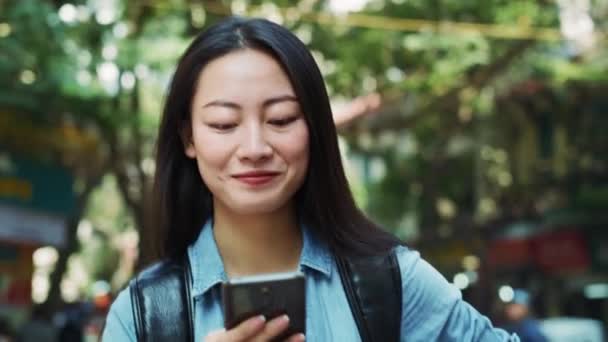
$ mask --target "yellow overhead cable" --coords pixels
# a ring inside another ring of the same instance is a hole
[[[388,30],[399,31],[428,31],[446,34],[474,34],[503,39],[526,39],[535,40],[556,41],[562,39],[560,31],[556,29],[548,28],[523,27],[516,25],[483,24],[447,21],[437,21],[416,19],[394,18],[382,16],[376,16],[361,14],[350,14],[344,17],[338,17],[322,13],[315,13],[311,15],[314,20],[320,23],[329,24],[336,24]]]
[[[432,31],[444,34],[476,34],[501,39],[524,39],[550,41],[558,41],[563,38],[559,29],[553,28],[543,28],[533,27],[516,23],[512,25],[496,24],[487,24],[447,21],[441,21],[418,19],[397,18],[356,13],[351,13],[347,15],[333,15],[328,13],[316,12],[303,13],[293,8],[276,8],[286,18],[298,16],[302,19],[324,24],[371,28],[387,30],[412,32],[423,31]],[[210,4],[204,4],[205,10],[213,14],[226,15],[232,14],[226,7]],[[248,14],[259,11],[261,6],[253,6],[247,9]]]
[[[478,23],[399,18],[355,13],[344,15],[333,15],[328,13],[316,12],[303,13],[295,7],[284,8],[274,7],[284,18],[295,19],[301,19],[327,25],[336,25],[379,29],[396,31],[413,32],[426,31],[441,34],[460,34],[481,35],[498,39],[534,40],[547,41],[559,41],[565,39],[558,28],[547,28],[530,26],[524,22],[519,22],[511,24],[486,24]],[[203,4],[204,11],[219,15],[228,15],[233,14],[228,7],[217,4]],[[245,9],[247,15],[260,12],[261,6],[252,6]],[[596,31],[595,36],[600,40],[605,35]],[[147,6],[168,8],[169,6],[152,5],[148,3]]]

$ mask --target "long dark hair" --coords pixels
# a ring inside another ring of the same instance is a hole
[[[212,195],[202,180],[195,161],[185,156],[184,145],[190,138],[191,103],[199,74],[207,63],[232,51],[249,48],[265,52],[274,57],[287,74],[295,91],[309,128],[310,154],[309,167],[305,181],[296,194],[296,208],[300,221],[306,224],[338,255],[368,255],[386,252],[399,243],[396,238],[378,227],[364,216],[356,206],[349,188],[341,161],[336,130],[333,122],[330,104],[322,76],[312,56],[304,44],[288,30],[267,20],[230,17],[210,27],[195,38],[179,61],[167,95],[158,137],[155,183],[156,205],[152,212],[158,215],[157,223],[160,227],[161,257],[175,257],[182,255],[199,234],[205,221],[212,216]]]

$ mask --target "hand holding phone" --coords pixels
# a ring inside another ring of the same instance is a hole
[[[225,328],[229,330],[243,322],[255,316],[264,316],[268,322],[267,326],[285,314],[289,319],[287,330],[272,340],[282,341],[293,335],[305,333],[305,278],[301,272],[288,272],[236,278],[222,284],[222,293]]]
[[[244,342],[265,341],[276,340],[285,330],[288,326],[289,322],[284,315],[267,322],[262,316],[257,316],[244,321],[230,330],[223,329],[212,332],[204,338],[204,342]],[[306,337],[302,334],[296,334],[289,337],[285,342],[304,342]]]

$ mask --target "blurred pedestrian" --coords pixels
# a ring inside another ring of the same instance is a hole
[[[103,336],[104,341],[125,341],[152,335],[154,340],[176,331],[208,341],[268,341],[288,328],[288,317],[277,317],[266,322],[262,317],[251,318],[232,329],[224,330],[220,283],[236,276],[300,270],[306,277],[306,332],[311,341],[393,340],[420,341],[518,341],[503,330],[494,328],[488,319],[462,300],[461,293],[415,252],[365,217],[355,205],[342,165],[338,142],[328,96],[321,73],[310,52],[296,36],[281,26],[266,20],[231,17],[215,24],[196,38],[179,61],[166,100],[158,138],[155,187],[158,198],[153,213],[157,214],[165,259],[142,273],[129,288],[122,291],[112,305]],[[167,302],[167,291],[186,293],[187,308],[178,312],[191,312],[185,322],[164,314],[166,308],[180,304],[182,300]],[[155,281],[176,269],[183,269],[187,275],[169,283]],[[367,272],[353,273],[351,266],[360,263],[369,265]],[[346,119],[374,106],[356,106]],[[149,304],[158,308],[155,312],[144,311],[140,306]],[[289,341],[304,341],[304,336],[296,333]],[[381,301],[388,306],[373,306]],[[178,329],[183,325],[193,329]]]
[[[0,317],[0,342],[12,342],[14,341],[13,336],[13,331],[7,319],[1,316]]]
[[[532,316],[530,307],[531,303],[531,296],[529,292],[523,289],[515,289],[514,292],[513,299],[505,305],[504,313],[506,322],[503,328],[508,331],[517,334],[520,338],[522,342],[545,342],[549,341],[541,331],[539,322]]]
[[[61,342],[82,342],[84,339],[84,323],[89,316],[91,304],[85,302],[67,303],[59,315],[58,321],[60,322],[60,326],[58,334],[58,340]]]
[[[22,342],[53,342],[57,341],[57,330],[52,321],[51,314],[45,305],[34,305],[31,311],[29,320],[24,323],[19,330],[17,341]]]

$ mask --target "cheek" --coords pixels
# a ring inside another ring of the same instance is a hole
[[[309,156],[309,139],[308,130],[305,126],[301,129],[299,129],[290,134],[288,140],[287,138],[282,147],[283,155],[287,162],[299,164],[302,168],[307,168]]]
[[[230,145],[226,143],[226,140],[217,135],[211,134],[204,132],[195,132],[194,136],[194,140],[198,162],[202,166],[206,168],[222,168],[228,161],[230,157]]]

